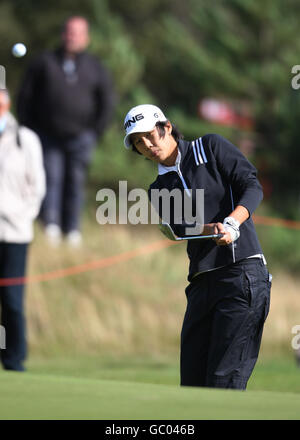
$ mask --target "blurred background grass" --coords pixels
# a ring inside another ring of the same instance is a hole
[[[63,354],[72,356],[78,354],[96,354],[100,356],[140,356],[176,359],[178,355],[180,330],[186,303],[184,292],[187,282],[188,261],[185,250],[185,244],[180,243],[168,248],[131,259],[112,266],[54,280],[27,285],[27,300],[28,334],[32,354],[48,356]],[[90,212],[84,218],[83,228],[85,239],[84,246],[77,251],[64,244],[58,249],[50,247],[46,241],[38,224],[36,226],[36,239],[31,248],[28,272],[29,276],[94,261],[131,250],[141,248],[147,244],[164,238],[155,226],[142,226],[98,225]],[[299,278],[296,273],[288,272],[289,262],[282,255],[276,240],[272,241],[268,234],[278,235],[271,227],[257,226],[259,237],[266,246],[265,252],[273,278],[271,309],[265,328],[262,347],[262,357],[293,356],[291,345],[292,334],[290,329],[299,322],[300,311],[299,290]],[[279,245],[287,252],[292,236],[285,230]],[[279,265],[278,260],[287,263]]]

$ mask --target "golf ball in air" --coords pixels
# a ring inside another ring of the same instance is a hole
[[[25,45],[22,43],[16,43],[12,48],[12,54],[16,57],[22,57],[26,54],[27,50]]]

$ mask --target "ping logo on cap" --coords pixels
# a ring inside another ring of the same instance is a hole
[[[134,124],[140,120],[144,119],[144,115],[141,113],[140,113],[135,116],[134,116],[126,121],[124,125],[125,130],[133,124]]]

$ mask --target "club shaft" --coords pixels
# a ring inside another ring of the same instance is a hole
[[[222,234],[214,234],[210,235],[205,235],[195,236],[181,237],[177,237],[177,240],[184,240],[201,239],[207,239],[220,238],[224,235]]]

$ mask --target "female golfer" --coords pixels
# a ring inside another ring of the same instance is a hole
[[[256,177],[256,169],[233,144],[221,136],[214,134],[207,134],[193,141],[185,141],[177,130],[158,107],[147,104],[132,108],[126,116],[124,125],[126,133],[124,141],[126,147],[158,164],[158,177],[150,186],[149,194],[151,199],[151,190],[170,190],[179,189],[194,199],[196,189],[204,189],[204,223],[201,234],[223,234],[220,238],[212,240],[188,240],[187,251],[190,262],[188,278],[189,284],[186,289],[187,303],[181,334],[181,386],[202,386],[224,388],[245,389],[258,357],[264,323],[269,310],[271,280],[251,216],[263,198],[261,186]],[[171,213],[171,227],[175,230],[174,218]]]

